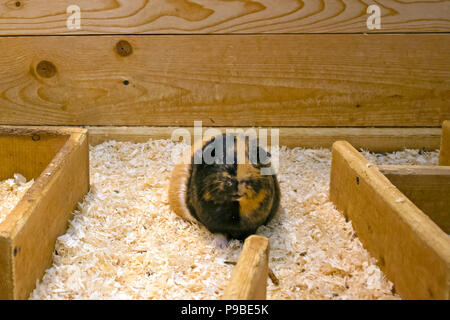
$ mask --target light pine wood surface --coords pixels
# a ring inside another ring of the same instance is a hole
[[[385,0],[374,1],[342,0],[285,0],[281,1],[273,0],[144,0],[99,0],[95,1],[85,0],[56,0],[49,2],[45,0],[1,0],[0,5],[0,35],[61,34],[134,34],[138,33],[155,34],[180,34],[184,33],[199,34],[225,33],[332,33],[379,32],[448,32],[450,28],[450,1],[407,1]],[[381,12],[381,30],[369,30],[366,25],[368,17],[367,11],[368,5],[378,4]],[[74,4],[79,5],[81,12],[81,30],[69,30],[66,26],[66,21],[70,15],[66,11],[67,7]]]
[[[265,300],[268,275],[269,241],[266,237],[256,235],[252,235],[245,240],[243,248],[236,266],[234,268],[232,273],[230,282],[226,288],[223,296],[223,300]]]
[[[416,166],[394,165],[377,166],[381,172],[406,196],[420,209],[432,219],[445,233],[450,234],[450,166]]]
[[[443,120],[450,118],[450,46],[449,35],[276,35],[256,36],[234,35],[180,36],[98,36],[6,37],[0,38],[0,124],[26,125],[157,126],[192,126],[195,120],[202,120],[204,126],[424,126],[440,127]],[[121,44],[118,49],[117,44],[124,39],[130,45]]]
[[[439,164],[442,166],[450,166],[450,120],[448,120],[443,122],[442,129],[441,140],[440,151],[440,155]]]
[[[257,128],[230,128],[218,127],[223,134],[229,129],[241,129],[245,132],[249,129],[255,129],[257,134],[262,133],[258,130],[265,130],[268,137],[268,143],[271,144],[271,136],[274,132],[273,129],[278,129],[279,139],[279,145],[292,148],[296,147],[311,148],[330,148],[335,141],[340,140],[345,140],[349,142],[357,149],[364,149],[376,152],[389,152],[401,150],[406,148],[413,149],[435,150],[439,149],[441,132],[441,128],[296,128],[292,127],[272,128],[265,127]],[[89,143],[93,145],[97,145],[109,140],[139,142],[145,142],[151,139],[168,139],[172,137],[172,133],[179,128],[173,127],[114,127],[107,126],[103,127],[87,127],[89,134]],[[191,142],[194,141],[194,131],[192,127],[183,127],[182,129],[188,130],[192,138]],[[204,127],[203,132],[210,128]]]

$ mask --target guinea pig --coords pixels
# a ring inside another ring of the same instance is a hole
[[[270,154],[255,143],[257,152],[249,153],[249,149],[254,151],[255,148],[249,148],[250,140],[249,136],[223,134],[215,137],[204,143],[202,147],[188,155],[190,162],[177,164],[172,174],[169,190],[169,203],[172,210],[186,220],[200,222],[212,233],[220,234],[226,237],[242,240],[255,232],[259,226],[266,224],[272,219],[278,210],[280,203],[280,190],[276,174],[263,175],[260,169],[270,167]],[[240,142],[246,148],[238,148]],[[217,144],[217,139],[222,139],[221,143]],[[207,156],[214,160],[208,162]]]

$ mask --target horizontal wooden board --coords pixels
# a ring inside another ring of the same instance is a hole
[[[446,233],[450,235],[450,166],[418,166],[396,165],[384,165],[377,168],[409,199],[420,209],[426,214]]]
[[[415,149],[434,150],[439,149],[440,137],[441,130],[438,128],[288,128],[284,127],[279,129],[279,145],[293,148],[293,147],[316,148],[330,148],[335,141],[340,140],[345,140],[349,142],[356,148],[361,148],[376,152],[390,152],[405,149],[403,148]],[[145,142],[151,139],[170,139],[176,127],[87,127],[89,132],[89,144],[96,145],[109,140],[139,142]],[[257,130],[261,129],[266,131],[268,135],[270,144],[270,137],[272,128],[254,128]],[[186,128],[193,137],[193,128]],[[220,127],[221,132],[226,132],[227,128]],[[240,128],[245,132],[248,128]],[[203,128],[204,131],[209,128]]]
[[[377,166],[370,166],[368,160],[363,156],[346,141],[338,141],[333,146],[330,186],[330,198],[335,204],[351,222],[358,237],[364,246],[377,260],[379,265],[389,279],[394,283],[395,289],[404,299],[450,299],[450,238],[425,214],[416,206],[378,170]]]
[[[450,118],[450,35],[279,35],[257,36],[214,35],[202,36],[138,36],[10,37],[0,38],[2,53],[0,57],[0,124],[31,125],[113,125],[193,126],[193,120],[202,120],[205,126],[441,126],[442,120]]]
[[[317,0],[300,1],[294,0],[229,0],[225,1],[215,0],[144,0],[122,1],[99,0],[95,1],[85,0],[59,0],[50,2],[43,0],[2,0],[0,8],[0,34],[6,35],[55,34],[97,34],[140,33],[163,34],[196,33],[204,34],[217,33],[348,33],[363,32],[444,32],[450,30],[450,1],[406,1],[384,0],[380,1],[336,0],[329,1]],[[369,17],[367,7],[376,3],[381,9],[381,30],[368,30],[366,21]],[[74,4],[79,5],[81,12],[81,30],[69,30],[65,23],[70,16],[67,12],[67,7]]]

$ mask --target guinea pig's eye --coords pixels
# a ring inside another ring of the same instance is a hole
[[[257,156],[257,160],[256,163],[252,163],[253,166],[257,168],[270,167],[271,165],[271,154],[263,149],[262,148],[258,148]]]

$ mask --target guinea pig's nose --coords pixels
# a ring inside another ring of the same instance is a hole
[[[239,183],[238,188],[238,193],[242,195],[243,194],[246,192],[247,188],[247,183],[245,182],[241,182],[243,183]]]
[[[228,194],[230,194],[232,199],[235,200],[241,196],[238,189],[238,185],[236,181],[230,180],[228,181],[226,181],[226,190]]]
[[[236,193],[232,195],[231,199],[234,201],[240,201],[242,199],[242,195],[238,193]]]

